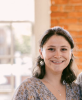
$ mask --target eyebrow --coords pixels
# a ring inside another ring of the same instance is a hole
[[[50,47],[55,47],[57,46],[49,45],[51,46],[47,46]],[[69,47],[67,46],[63,46],[65,45],[61,46],[62,47]]]

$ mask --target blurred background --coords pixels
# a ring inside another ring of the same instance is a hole
[[[38,44],[39,46],[39,40],[41,35],[49,28],[56,26],[60,26],[68,30],[73,37],[75,44],[74,54],[75,58],[75,64],[73,69],[75,70],[79,69],[79,72],[77,73],[76,71],[76,74],[78,74],[82,71],[82,0],[0,0],[0,100],[11,100],[12,96],[13,96],[14,92],[23,80],[24,81],[27,77],[31,77],[32,75],[32,69],[35,65],[35,63],[36,59],[39,54],[38,49],[39,49]]]

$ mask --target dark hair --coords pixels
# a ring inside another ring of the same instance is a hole
[[[43,46],[48,40],[51,36],[56,35],[63,36],[69,43],[71,47],[72,50],[74,47],[74,42],[71,35],[70,35],[68,31],[60,27],[53,27],[55,28],[51,28],[46,31],[43,35],[40,41],[40,46],[39,44],[40,48],[43,48]],[[63,83],[63,81],[64,81],[69,84],[73,82],[76,78],[76,77],[71,67],[73,62],[73,54],[72,57],[67,67],[63,70],[61,78],[61,83]],[[37,59],[36,67],[39,69],[35,71],[34,69],[33,72],[33,76],[34,76],[40,79],[44,78],[45,72],[46,74],[45,68],[45,64],[44,64],[41,66],[40,62],[43,61],[45,61],[39,56]]]

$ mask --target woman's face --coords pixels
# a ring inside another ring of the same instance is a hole
[[[63,73],[62,72],[68,65],[71,58],[71,47],[69,43],[64,37],[56,35],[52,35],[54,36],[50,37],[48,41],[43,45],[43,49],[41,50],[40,48],[39,52],[40,51],[41,58],[44,59],[46,71],[48,71],[58,73],[58,72],[61,73],[59,72]]]

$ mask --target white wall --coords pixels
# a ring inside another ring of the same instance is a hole
[[[37,58],[37,57],[39,54],[38,50],[39,52],[39,40],[41,36],[41,34],[43,34],[49,27],[50,29],[50,0],[35,0],[35,16],[34,29],[33,28],[34,32],[33,30],[34,33],[35,45],[34,44],[35,49],[33,50],[34,54],[34,59]]]

